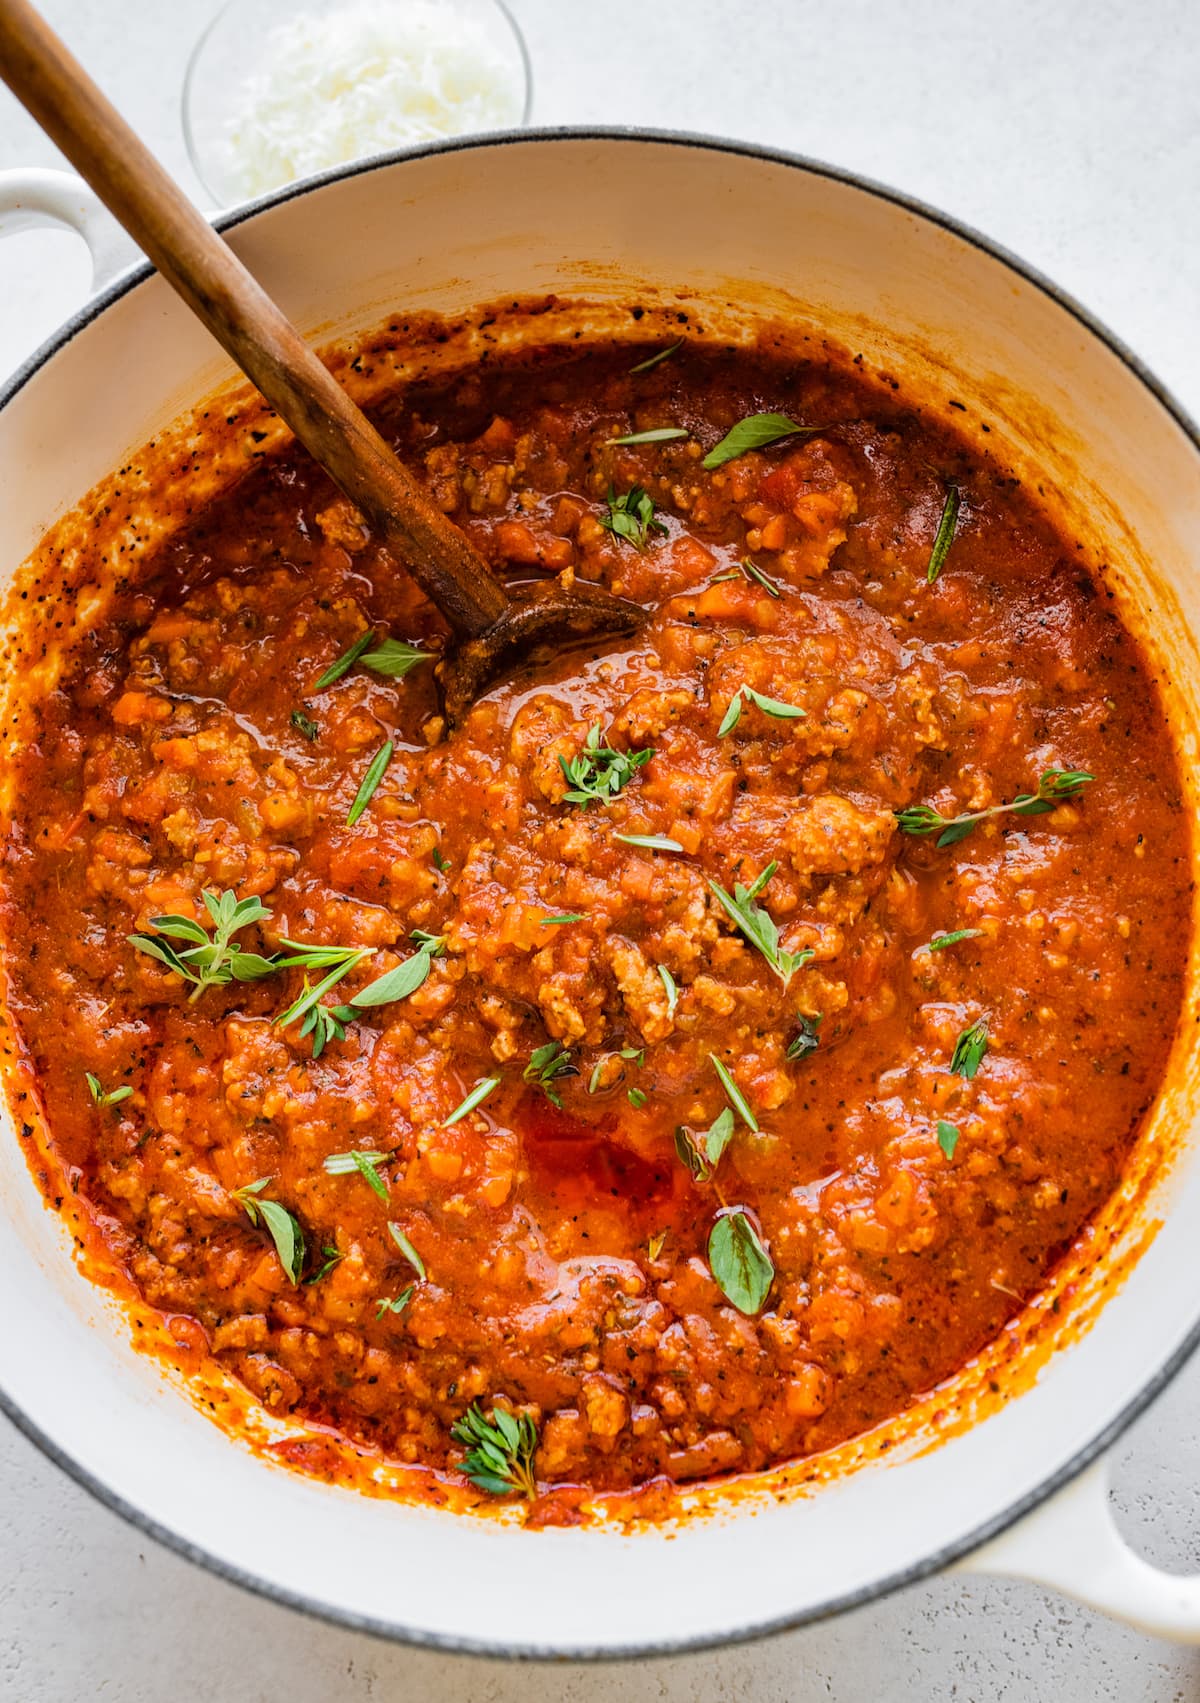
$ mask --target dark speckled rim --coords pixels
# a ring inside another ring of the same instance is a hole
[[[441,1652],[497,1658],[596,1661],[679,1655],[743,1642],[822,1621],[940,1572],[1016,1523],[1095,1461],[1159,1395],[1200,1345],[1200,1313],[1194,1326],[1157,1372],[1133,1394],[1118,1414],[1058,1469],[996,1517],[907,1566],[858,1589],[791,1613],[726,1632],[650,1641],[622,1647],[502,1643],[436,1634],[395,1621],[355,1614],[273,1584],[202,1549],[128,1502],[70,1457],[21,1411],[0,1385],[0,1411],[52,1461],[103,1504],[139,1530],[213,1574],[275,1603],[354,1631]],[[329,184],[430,156],[482,148],[538,146],[561,141],[619,141],[718,152],[793,168],[852,188],[909,212],[980,250],[1052,300],[1109,350],[1159,403],[1200,454],[1200,429],[1182,405],[1117,336],[1041,273],[970,227],[903,193],[862,176],[793,153],[687,132],[622,127],[566,127],[489,133],[375,156],[284,188],[215,219],[218,230],[230,231],[258,214]],[[2,409],[47,362],[112,305],[149,277],[154,270],[147,263],[125,274],[91,301],[30,357],[0,391]]]

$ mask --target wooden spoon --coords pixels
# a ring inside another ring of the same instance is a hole
[[[457,643],[437,668],[448,722],[459,722],[479,692],[538,645],[571,643],[634,631],[644,612],[586,581],[566,587],[555,581],[511,592],[501,585],[462,531],[448,520],[225,243],[133,132],[27,0],[0,0],[0,76],[95,191],[124,228],[370,524],[383,543],[407,568],[448,622]]]

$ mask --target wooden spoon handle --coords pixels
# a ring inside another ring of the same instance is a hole
[[[238,259],[133,132],[27,0],[0,0],[0,76],[170,283],[383,539],[445,616],[459,638],[476,638],[496,622],[509,605],[507,595],[466,537],[441,512]]]

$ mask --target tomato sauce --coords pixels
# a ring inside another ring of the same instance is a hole
[[[1190,911],[1189,841],[1174,750],[1153,677],[1100,579],[1021,487],[947,429],[846,365],[683,347],[647,371],[629,371],[644,351],[599,346],[513,357],[407,391],[378,410],[380,427],[501,575],[514,582],[563,573],[601,582],[649,611],[634,640],[534,662],[446,730],[432,660],[448,641],[438,617],[324,477],[298,452],[272,457],[173,537],[26,704],[1,888],[10,1002],[57,1151],[107,1246],[149,1304],[180,1320],[267,1406],[434,1473],[462,1468],[466,1446],[451,1431],[475,1405],[532,1421],[538,1484],[614,1490],[755,1469],[820,1451],[893,1415],[963,1366],[1037,1290],[1112,1191],[1159,1085],[1180,1007]],[[259,972],[198,988],[129,937],[186,950],[215,929],[204,894],[261,902],[231,938]],[[325,1040],[277,1020],[330,966],[281,965],[292,944],[362,951],[323,997]],[[768,412],[804,426],[706,469],[705,456],[739,421]],[[355,995],[424,953],[402,998],[355,1007]],[[388,639],[427,653],[400,675],[370,663]],[[369,630],[371,647],[327,686],[317,682]],[[352,805],[389,744],[381,775],[352,826]],[[928,566],[941,522],[951,542],[933,581]],[[682,435],[623,446],[612,439],[665,427]],[[163,933],[173,915],[204,934]]]

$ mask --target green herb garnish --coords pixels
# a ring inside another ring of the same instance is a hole
[[[595,1094],[600,1088],[601,1078],[610,1059],[615,1057],[641,1068],[644,1064],[645,1056],[645,1048],[637,1049],[630,1047],[623,1047],[618,1053],[602,1055],[595,1063],[589,1077],[587,1088],[588,1094]],[[646,1097],[641,1090],[632,1089],[629,1093],[632,1102],[636,1107],[645,1103]],[[624,1079],[625,1072],[621,1069],[610,1086],[614,1086]],[[634,1095],[640,1095],[641,1099],[633,1099]]]
[[[622,752],[601,744],[601,725],[595,722],[589,730],[582,750],[569,760],[560,755],[558,760],[569,789],[564,795],[564,802],[574,803],[586,810],[594,800],[605,804],[622,791],[637,771],[650,761],[655,754],[653,748]]]
[[[661,835],[645,835],[614,833],[613,837],[617,840],[636,847],[658,851],[682,853],[685,849],[681,843],[669,837]]]
[[[315,742],[319,736],[320,730],[318,723],[309,717],[301,709],[294,709],[289,716],[290,723],[308,742]]]
[[[733,1110],[737,1113],[752,1131],[758,1133],[760,1128],[754,1113],[734,1079],[722,1061],[715,1055],[710,1053],[709,1057]]]
[[[672,355],[682,346],[684,339],[680,337],[676,342],[660,350],[628,370],[631,375],[645,372],[651,370]]]
[[[812,949],[804,949],[795,954],[780,949],[778,929],[768,912],[753,902],[771,879],[778,866],[774,859],[763,870],[748,889],[737,883],[732,897],[718,884],[710,880],[708,884],[737,928],[762,955],[786,987],[794,973],[816,956]]]
[[[1029,794],[1020,794],[1010,802],[948,818],[929,805],[915,805],[894,813],[901,831],[916,837],[938,832],[937,847],[946,847],[961,841],[981,822],[1007,813],[1026,816],[1046,813],[1053,810],[1059,802],[1075,798],[1095,777],[1088,772],[1050,768],[1041,773],[1036,792]]]
[[[400,1295],[393,1299],[385,1298],[378,1299],[376,1316],[377,1320],[383,1317],[385,1313],[401,1314],[410,1301],[415,1290],[415,1285],[410,1284]]]
[[[444,937],[431,935],[417,929],[412,936],[418,943],[417,952],[371,982],[352,998],[351,1002],[356,1009],[369,1009],[409,997],[421,987],[429,976],[432,960],[444,954]]]
[[[653,535],[667,535],[668,527],[656,517],[656,506],[643,487],[635,485],[627,492],[618,497],[611,486],[606,497],[607,513],[600,516],[600,525],[641,552],[646,548]]]
[[[256,896],[239,900],[230,889],[220,894],[206,888],[200,894],[214,926],[212,936],[199,924],[182,915],[170,914],[152,917],[149,925],[157,931],[155,936],[137,933],[127,936],[133,946],[195,986],[188,1000],[193,1003],[208,987],[227,985],[231,980],[252,981],[274,974],[278,966],[275,961],[233,945],[232,936],[248,925],[266,920],[271,914]],[[186,950],[180,950],[168,942],[177,939],[191,943]]]
[[[396,679],[404,678],[410,671],[421,664],[432,660],[431,653],[400,640],[385,639],[379,646],[360,655],[361,664],[377,673]]]
[[[959,1034],[954,1047],[949,1068],[951,1072],[969,1080],[974,1079],[988,1050],[988,1026],[986,1018],[981,1017]]]
[[[320,1267],[303,1280],[305,1285],[315,1284],[325,1277],[346,1256],[339,1251],[335,1245],[324,1245],[320,1251],[323,1256],[323,1262]]]
[[[738,1205],[717,1218],[709,1237],[708,1258],[713,1277],[724,1294],[737,1309],[748,1316],[758,1313],[764,1304],[775,1274],[773,1263],[745,1208]]]
[[[307,986],[289,1008],[274,1020],[283,1029],[304,1018],[298,1039],[313,1034],[313,1058],[317,1060],[331,1040],[344,1040],[346,1028],[361,1012],[411,996],[427,979],[433,959],[444,952],[444,938],[414,929],[413,936],[419,947],[409,958],[369,983],[348,1002],[328,1008],[319,1002],[356,965],[371,954],[372,949],[307,948],[310,958],[292,957],[278,960],[279,967],[297,963],[334,963],[331,973],[315,986]]]
[[[806,716],[806,711],[802,708],[767,696],[744,684],[734,694],[718,730],[718,737],[726,736],[737,725],[741,717],[744,700],[751,702],[768,715],[778,719],[794,719]]]
[[[667,967],[661,963],[656,966],[668,1000],[668,1017],[673,1018],[680,992],[673,976]]]
[[[787,1048],[786,1057],[793,1061],[802,1059],[819,1047],[819,1029],[824,1017],[821,1013],[811,1018],[798,1013],[799,1032]]]
[[[782,594],[782,588],[748,557],[743,557],[739,564],[743,574],[761,585],[772,598],[779,599]]]
[[[825,428],[799,425],[782,413],[760,413],[748,417],[737,423],[703,459],[700,465],[706,470],[714,470],[749,450],[765,447],[782,439],[801,434],[813,434]]]
[[[367,650],[374,638],[374,628],[368,628],[321,676],[316,683],[313,691],[321,691],[345,675],[363,653]]]
[[[936,1126],[938,1144],[947,1160],[952,1159],[958,1142],[960,1138],[960,1132],[956,1125],[939,1119]]]
[[[372,759],[359,787],[347,817],[347,826],[352,827],[358,822],[378,787],[394,753],[395,745],[389,738],[380,748]]]
[[[676,1129],[674,1140],[676,1154],[698,1183],[708,1183],[735,1130],[734,1112],[726,1106],[719,1114],[707,1131],[695,1135],[683,1125]]]
[[[489,1077],[479,1081],[458,1106],[443,1122],[442,1128],[449,1128],[473,1111],[498,1087],[501,1079],[497,1077]]]
[[[936,581],[943,567],[955,536],[961,503],[960,491],[952,480],[947,486],[945,501],[929,559],[926,577],[929,585]]]
[[[431,854],[432,861],[439,873],[445,874],[452,866],[450,860],[446,859],[439,848],[435,846]]]
[[[272,1237],[281,1265],[292,1284],[297,1285],[300,1281],[305,1255],[305,1238],[298,1219],[278,1202],[263,1198],[261,1193],[274,1179],[267,1177],[232,1191],[232,1198],[242,1206],[252,1225],[257,1227],[261,1220]]]
[[[280,943],[283,952],[273,960],[273,967],[280,971],[293,967],[313,969],[344,965],[369,953],[370,949],[320,945],[297,942],[283,937]]]
[[[389,1234],[400,1252],[412,1267],[421,1281],[425,1281],[427,1276],[426,1268],[421,1257],[398,1223],[389,1221],[388,1226]]]
[[[357,1171],[380,1199],[386,1202],[388,1198],[388,1186],[379,1174],[379,1168],[390,1162],[392,1155],[369,1150],[351,1150],[344,1153],[329,1155],[324,1162],[324,1171],[330,1175],[345,1175]]]
[[[634,1109],[641,1109],[647,1103],[648,1095],[643,1089],[636,1087],[630,1087],[627,1091],[627,1097],[629,1102]]]
[[[451,1436],[469,1449],[461,1468],[471,1483],[495,1496],[518,1494],[533,1500],[537,1494],[537,1483],[532,1466],[538,1440],[536,1424],[527,1416],[515,1417],[503,1409],[495,1408],[486,1420],[478,1403],[474,1403],[451,1428]]]
[[[92,1103],[99,1108],[110,1108],[122,1102],[133,1094],[133,1087],[125,1084],[111,1091],[105,1091],[99,1079],[92,1072],[84,1072]]]
[[[667,1237],[667,1232],[665,1230],[652,1235],[647,1241],[647,1257],[652,1262],[656,1262],[661,1253]]]
[[[686,428],[676,427],[661,427],[623,435],[606,440],[607,445],[635,445],[669,441],[687,438],[690,434]]]
[[[570,924],[587,920],[584,913],[564,913],[563,914],[541,917],[539,926],[550,926]]]
[[[371,948],[345,950],[328,974],[315,985],[306,984],[300,995],[274,1020],[275,1026],[285,1029],[304,1018],[298,1039],[313,1035],[312,1057],[319,1058],[327,1044],[333,1039],[344,1040],[346,1026],[355,1016],[354,1007],[346,1005],[328,1008],[319,1004],[324,996],[360,962],[371,954]]]
[[[931,953],[942,950],[962,941],[982,936],[983,931],[975,928],[965,928],[949,932],[937,934],[928,942],[917,950],[921,952],[927,952]]]
[[[571,1057],[570,1050],[557,1041],[550,1041],[533,1052],[523,1072],[523,1080],[541,1087],[547,1098],[552,1104],[561,1109],[562,1105],[561,1097],[553,1085],[559,1079],[577,1075],[578,1070]]]

